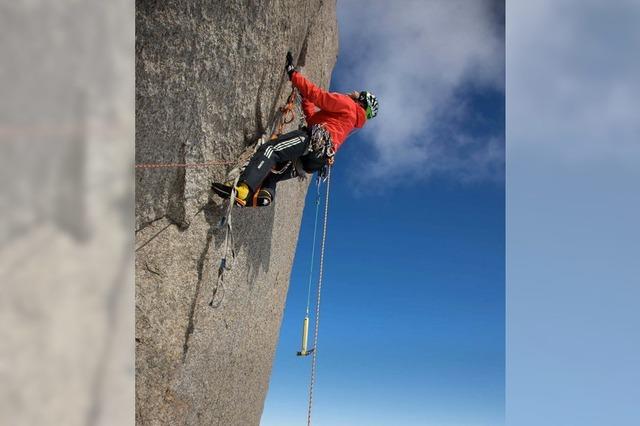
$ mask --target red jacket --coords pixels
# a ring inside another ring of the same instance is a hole
[[[331,136],[334,149],[336,152],[349,134],[355,128],[361,128],[364,124],[366,120],[365,110],[355,101],[347,95],[338,93],[328,92],[316,86],[305,78],[298,72],[293,72],[291,78],[292,85],[297,88],[302,97],[302,109],[305,115],[308,127],[315,124],[323,124]]]

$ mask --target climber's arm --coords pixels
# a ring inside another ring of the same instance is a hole
[[[317,108],[316,107],[312,102],[305,98],[302,99],[301,107],[304,114],[307,120],[308,120],[317,112]]]
[[[297,71],[292,71],[290,75],[293,86],[297,88],[304,100],[313,104],[323,110],[331,112],[341,112],[349,109],[351,105],[347,96],[341,94],[328,92],[315,85],[308,80]]]

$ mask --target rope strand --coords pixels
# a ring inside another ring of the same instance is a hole
[[[319,212],[320,198],[320,186],[321,180],[318,176],[317,181],[316,207],[314,226],[313,242],[312,246],[311,263],[308,284],[308,289],[306,311],[306,315],[308,316],[310,308],[311,289],[312,283],[313,273],[313,269],[315,257],[315,250],[317,238],[317,228]]]
[[[324,257],[326,237],[328,216],[331,167],[329,167],[327,171],[327,180],[325,200],[325,207],[322,239],[320,255],[319,270],[319,274],[315,318],[314,341],[313,352],[312,356],[311,375],[309,389],[309,395],[308,412],[307,425],[311,426],[312,409],[313,401],[313,392],[315,381],[316,368],[318,349],[318,336],[320,316],[321,291],[324,267]]]
[[[135,164],[135,169],[150,169],[173,168],[203,168],[215,166],[234,164],[234,161],[209,161],[211,162],[197,163],[145,163]]]

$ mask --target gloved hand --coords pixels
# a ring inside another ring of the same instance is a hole
[[[291,51],[288,51],[286,57],[286,64],[285,69],[289,77],[290,80],[292,75],[292,74],[295,70],[295,68],[293,64],[293,57]]]

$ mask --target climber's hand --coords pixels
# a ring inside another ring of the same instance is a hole
[[[295,68],[293,64],[293,57],[291,51],[288,51],[286,57],[286,64],[285,68],[290,80],[292,74],[295,70]]]

